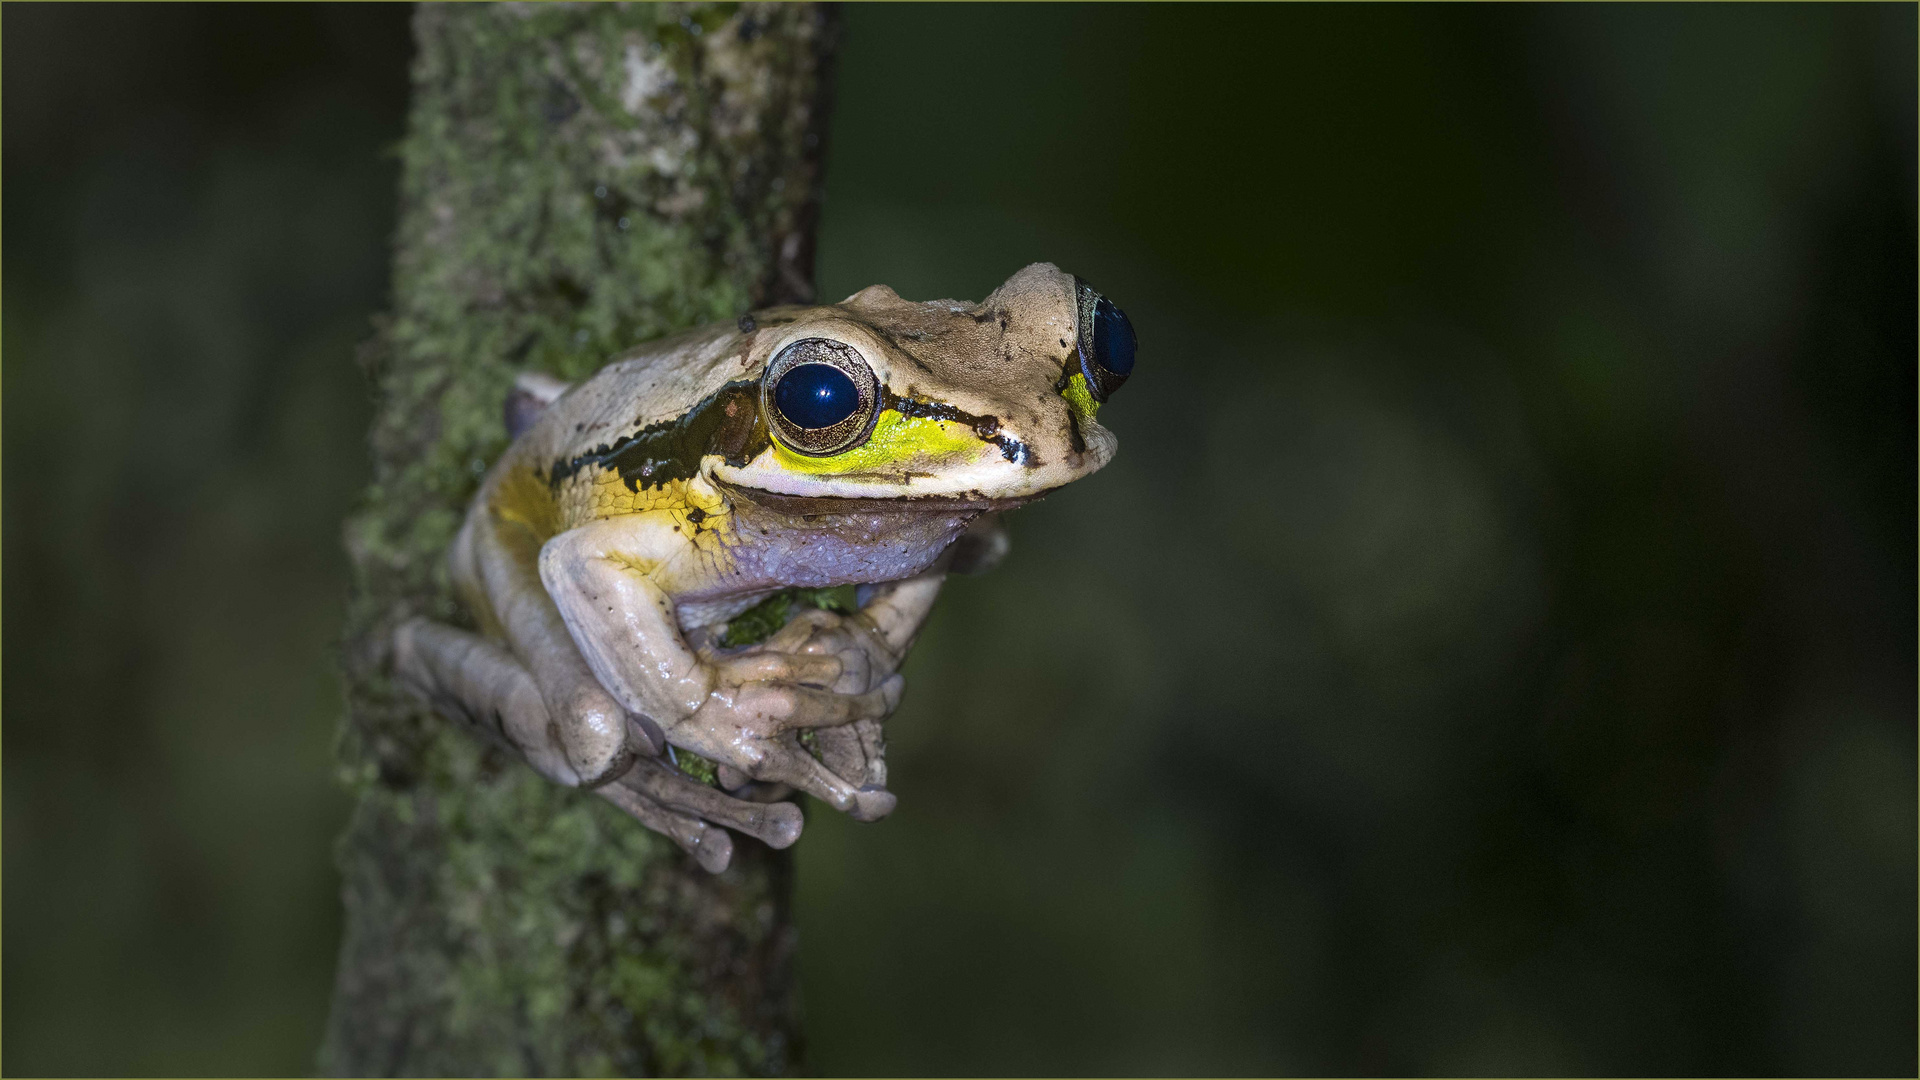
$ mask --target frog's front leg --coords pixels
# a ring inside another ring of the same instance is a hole
[[[844,692],[860,689],[896,672],[925,623],[949,573],[978,574],[994,568],[1011,546],[997,514],[986,514],[973,522],[954,545],[928,569],[912,577],[863,588],[861,610],[845,616],[819,610],[804,613],[786,626],[769,644],[793,634],[803,639],[782,645],[791,651],[832,653],[843,658],[842,680],[831,688]],[[885,741],[878,720],[863,720],[814,732],[814,750],[832,772],[862,786],[886,787]]]
[[[944,582],[948,560],[944,555],[933,567],[913,577],[862,588],[860,610],[846,615],[818,609],[801,612],[764,644],[775,652],[833,655],[842,661],[840,678],[828,688],[841,693],[855,693],[877,685],[895,675],[926,620]],[[885,738],[879,718],[813,730],[811,750],[830,771],[858,787],[886,788]],[[720,655],[710,641],[699,646],[703,657]],[[723,786],[736,787],[723,776]]]
[[[685,535],[670,530],[670,514],[635,514],[596,521],[553,537],[541,548],[540,576],[586,663],[601,684],[627,709],[653,719],[665,732],[668,741],[760,780],[784,783],[807,792],[863,821],[877,819],[891,810],[896,798],[875,783],[851,784],[812,756],[797,740],[799,731],[879,721],[898,704],[904,682],[889,669],[873,685],[836,693],[851,660],[829,649],[789,651],[779,647],[794,640],[792,633],[733,656],[702,655],[689,646],[679,631],[674,604],[655,580],[676,559],[723,558],[725,552],[688,544]]]

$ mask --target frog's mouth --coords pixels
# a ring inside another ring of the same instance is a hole
[[[778,493],[729,483],[716,477],[711,480],[727,497],[743,499],[778,513],[806,517],[833,514],[979,512],[1008,510],[1036,501],[1049,492],[1015,497],[991,497],[979,492],[943,495],[885,497],[805,496]]]

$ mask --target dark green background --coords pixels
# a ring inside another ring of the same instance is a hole
[[[801,956],[813,1069],[827,1073],[1912,1073],[1916,1067],[1915,12],[1914,7],[848,7],[819,270],[829,296],[882,280],[909,297],[979,297],[1024,263],[1046,258],[1090,279],[1129,310],[1144,342],[1139,371],[1105,414],[1123,447],[1108,470],[1014,516],[1015,554],[998,573],[953,584],[908,670],[911,691],[890,729],[897,814],[869,827],[815,810],[799,848]],[[7,6],[4,15],[4,1070],[14,1073],[281,1073],[311,1067],[340,926],[329,846],[347,807],[328,770],[340,700],[331,661],[346,579],[338,526],[365,477],[366,390],[350,356],[383,299],[408,55],[405,8]]]

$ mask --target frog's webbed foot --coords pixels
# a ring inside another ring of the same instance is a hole
[[[720,673],[724,681],[734,683],[761,681],[794,683],[844,694],[860,694],[877,688],[893,677],[905,658],[944,580],[944,569],[934,569],[913,578],[866,587],[865,606],[847,615],[824,609],[802,610],[763,643],[740,650],[720,650],[708,633],[692,639],[700,659]]]
[[[509,650],[490,640],[447,626],[418,619],[403,624],[394,635],[395,674],[439,712],[484,739],[515,751],[545,777],[568,786],[582,786],[582,770],[575,764],[532,675]],[[733,842],[721,825],[757,838],[779,849],[796,841],[802,825],[800,809],[790,804],[766,804],[736,799],[682,775],[650,757],[641,757],[620,773],[614,783],[602,783],[593,789],[648,827],[671,838],[705,868],[716,873],[729,865]],[[629,742],[645,747],[651,736],[629,720]]]
[[[783,681],[731,681],[729,676],[738,666],[721,667],[721,681],[700,708],[669,731],[669,740],[755,780],[784,784],[810,794],[860,820],[876,820],[892,810],[897,799],[884,789],[884,766],[868,767],[879,760],[879,722],[898,705],[905,681],[897,674],[887,676],[877,688],[860,693],[840,693]],[[834,749],[834,763],[846,767],[844,774],[815,757],[802,742],[802,738]],[[744,666],[756,673],[777,666],[777,659],[761,658]],[[861,746],[872,748],[870,756],[857,750]],[[856,732],[867,733],[864,743]]]
[[[862,720],[846,725],[814,731],[812,750],[822,763],[836,775],[848,778],[863,789],[875,788],[884,789],[887,781],[884,740],[881,720]]]
[[[882,723],[898,704],[905,680],[896,673],[940,588],[944,572],[937,569],[914,578],[870,587],[865,608],[849,615],[814,609],[797,615],[763,644],[735,652],[719,651],[708,637],[695,642],[701,659],[716,671],[716,689],[704,705],[675,731],[675,741],[707,755],[736,773],[801,789],[860,820],[876,820],[892,810],[897,798],[888,792]]]

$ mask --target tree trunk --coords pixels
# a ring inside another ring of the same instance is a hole
[[[449,593],[442,557],[482,470],[506,444],[500,409],[516,372],[530,367],[575,380],[631,345],[768,304],[809,299],[832,27],[830,13],[809,5],[424,5],[418,9],[410,127],[405,143],[393,306],[362,355],[379,394],[372,436],[375,482],[346,532],[357,580],[343,649],[351,711],[340,754],[359,803],[338,849],[347,922],[321,1070],[338,1075],[791,1073],[799,1057],[789,857],[742,839],[731,870],[714,877],[598,797],[554,785],[452,729],[394,687],[386,668],[389,629],[413,613],[471,626]]]

